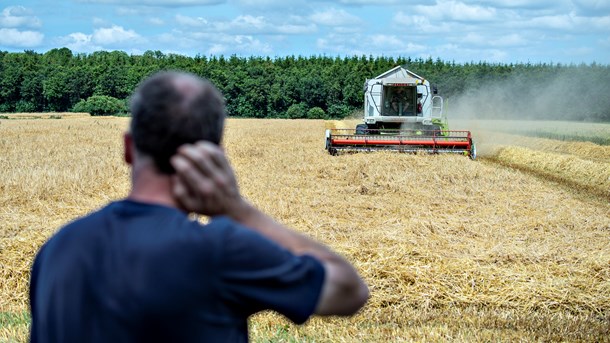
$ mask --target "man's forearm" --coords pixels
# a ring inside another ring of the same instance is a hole
[[[325,246],[307,237],[289,229],[243,200],[243,203],[236,207],[241,209],[229,215],[235,220],[282,246],[296,255],[308,254],[318,259],[324,266],[326,273],[324,285],[315,312],[320,315],[350,315],[356,313],[366,302],[369,295],[368,288],[355,269],[348,261]]]
[[[307,237],[289,229],[269,216],[265,214],[243,199],[243,202],[234,213],[229,214],[233,219],[259,233],[297,255],[305,254],[309,254],[321,260],[335,259],[340,257],[325,246]]]

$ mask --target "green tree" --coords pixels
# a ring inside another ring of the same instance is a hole
[[[318,107],[312,107],[314,108],[310,108],[307,113],[307,118],[310,119],[323,119],[326,117],[326,113],[325,112],[322,108]]]
[[[124,101],[108,96],[98,95],[94,95],[85,100],[80,101],[72,108],[72,112],[84,112],[89,113],[94,116],[102,116],[117,115],[122,113],[127,112],[127,107]]]
[[[307,114],[307,107],[305,103],[297,103],[299,104],[294,104],[290,106],[286,112],[285,117],[291,119],[296,119],[305,118]]]

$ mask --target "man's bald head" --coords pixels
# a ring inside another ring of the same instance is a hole
[[[132,119],[130,129],[136,150],[141,154],[151,157],[154,161],[157,168],[161,173],[172,174],[174,170],[169,161],[179,146],[202,140],[209,141],[216,144],[220,144],[224,124],[225,110],[223,98],[219,91],[209,82],[192,74],[177,72],[160,72],[143,81],[136,90],[131,100],[131,109]]]

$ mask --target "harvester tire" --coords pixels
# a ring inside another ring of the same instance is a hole
[[[356,125],[356,134],[363,135],[364,135],[368,133],[368,128],[366,124],[360,124]]]

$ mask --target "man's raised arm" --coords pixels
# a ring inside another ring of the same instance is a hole
[[[216,145],[204,141],[193,145],[182,146],[172,160],[172,164],[177,172],[174,178],[174,194],[185,210],[209,216],[226,215],[282,246],[296,255],[308,254],[318,259],[325,268],[325,278],[321,295],[316,308],[316,315],[351,315],[357,312],[368,300],[368,288],[350,263],[323,245],[282,225],[247,202],[240,194],[233,171],[222,150]]]

